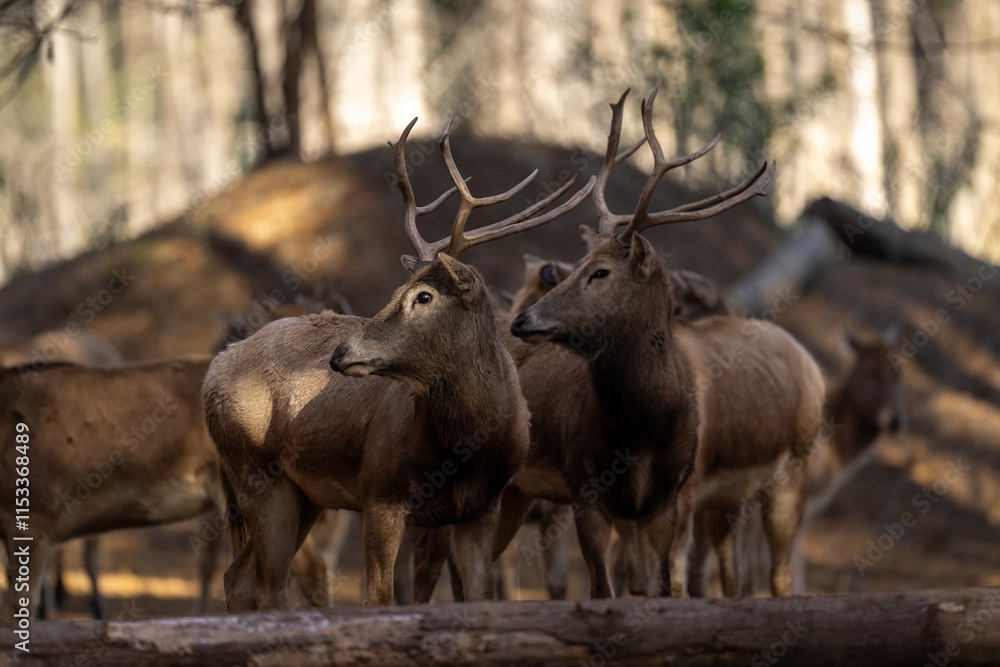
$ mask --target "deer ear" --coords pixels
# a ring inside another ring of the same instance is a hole
[[[444,253],[439,253],[438,258],[447,273],[454,283],[457,289],[461,292],[466,292],[471,288],[475,278],[470,268],[459,261]]]
[[[418,258],[411,255],[402,255],[400,259],[403,266],[411,273],[415,271],[419,263]]]
[[[600,239],[600,233],[596,230],[586,225],[581,225],[579,229],[581,236],[587,245],[588,247],[588,251],[592,250],[598,243]]]
[[[523,254],[523,259],[525,266],[525,268],[529,269],[538,264],[544,263],[546,261],[541,258],[529,253]]]
[[[629,249],[629,257],[630,265],[640,280],[645,280],[652,276],[656,268],[656,263],[660,260],[655,250],[645,238],[638,234],[634,234],[632,238]]]

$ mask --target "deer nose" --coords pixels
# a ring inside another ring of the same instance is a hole
[[[516,336],[522,329],[527,320],[527,314],[521,313],[512,321],[510,329],[512,334]]]
[[[329,362],[332,369],[339,372],[341,363],[348,350],[347,344],[341,343],[332,354]]]
[[[901,429],[902,423],[900,417],[897,415],[893,415],[890,420],[889,424],[888,429],[890,433],[897,433]]]

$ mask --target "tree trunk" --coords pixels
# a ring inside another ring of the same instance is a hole
[[[268,126],[268,116],[265,99],[265,80],[260,59],[260,47],[253,21],[250,4],[251,0],[240,0],[235,7],[235,20],[247,40],[247,46],[252,75],[252,94],[254,101],[254,119],[267,140],[262,148],[263,154],[261,161],[265,161],[274,155],[275,149],[271,142],[271,134],[266,131]]]
[[[303,38],[302,29],[303,19],[307,10],[308,0],[303,0],[295,19],[287,27],[285,35],[286,55],[283,76],[283,88],[285,108],[289,131],[289,151],[293,157],[301,157],[301,131],[300,76],[303,53]]]
[[[334,150],[334,137],[330,112],[330,89],[327,73],[327,64],[322,52],[317,33],[317,23],[316,0],[303,0],[303,5],[300,17],[302,48],[304,54],[312,54],[317,70],[319,103],[319,117],[318,129],[321,135],[321,140],[327,153],[332,154]]]
[[[238,664],[327,665],[395,665],[566,664],[577,665],[626,664],[744,665],[773,664],[787,655],[787,664],[835,665],[994,664],[1000,653],[1000,590],[983,588],[901,593],[871,593],[831,597],[720,599],[631,599],[582,602],[506,602],[272,612],[248,615],[132,621],[38,622],[31,629],[30,653],[12,651],[20,664],[79,664],[76,656],[90,656],[89,665],[229,665]]]

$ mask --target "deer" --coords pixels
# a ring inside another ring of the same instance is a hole
[[[406,170],[405,144],[415,118],[392,146],[397,182],[405,205],[404,228],[416,253],[401,260],[412,276],[372,319],[326,313],[272,323],[218,355],[209,368],[202,391],[205,416],[222,464],[223,487],[229,503],[241,510],[229,515],[228,527],[236,556],[224,575],[227,609],[234,612],[286,607],[286,583],[291,557],[324,507],[360,512],[364,554],[363,605],[372,606],[392,603],[394,562],[407,527],[430,529],[448,527],[466,601],[493,598],[492,550],[499,518],[501,493],[521,466],[529,445],[529,415],[512,359],[501,340],[490,295],[479,272],[457,259],[466,248],[548,223],[578,205],[590,193],[594,179],[557,208],[541,213],[573,186],[575,178],[523,211],[467,233],[466,225],[473,210],[508,200],[533,181],[536,171],[503,194],[473,197],[452,156],[449,118],[438,145],[454,186],[429,204],[418,207]],[[457,191],[461,200],[449,237],[429,243],[417,231],[417,217],[434,211]],[[279,460],[281,474],[261,483],[258,472]]]
[[[31,572],[27,582],[31,613],[36,614],[45,565],[60,545],[69,540],[123,528],[151,526],[195,517],[222,504],[215,480],[217,461],[202,421],[200,406],[190,393],[199,387],[211,357],[201,356],[122,365],[118,367],[87,367],[64,363],[50,363],[40,370],[24,366],[0,369],[0,424],[12,434],[18,422],[27,425],[32,490],[27,534],[15,530],[18,516],[12,503],[0,507],[0,527],[8,560],[8,583],[13,584],[12,569],[15,549],[25,543],[12,540],[17,534],[31,535]],[[14,498],[15,475],[8,473],[0,481],[4,495]],[[1,446],[5,456],[14,461],[13,438]],[[4,608],[13,612],[14,587],[9,586]]]
[[[607,152],[592,194],[598,210],[598,229],[580,227],[589,251],[568,277],[513,319],[511,333],[528,344],[515,354],[525,396],[532,411],[535,446],[513,484],[522,494],[572,504],[579,541],[590,577],[592,598],[613,597],[605,556],[614,520],[635,522],[649,595],[671,595],[672,552],[687,541],[693,512],[704,507],[739,505],[766,477],[780,473],[790,479],[764,510],[764,527],[774,555],[770,583],[775,596],[791,593],[791,550],[801,520],[808,453],[821,424],[824,380],[812,356],[786,331],[767,322],[718,315],[689,323],[675,319],[672,286],[663,260],[641,233],[652,226],[710,218],[760,194],[773,177],[775,165],[764,165],[742,183],[722,193],[665,211],[648,211],[655,187],[667,172],[702,157],[720,141],[719,135],[699,151],[667,161],[652,126],[654,92],[641,104],[645,139],[618,155],[625,95],[613,106]],[[632,214],[614,214],[605,203],[604,191],[610,170],[645,142],[649,144],[655,163]]]
[[[846,331],[844,338],[853,358],[846,373],[838,383],[829,389],[824,407],[824,423],[826,427],[815,443],[807,468],[806,504],[804,512],[802,534],[807,531],[812,518],[824,510],[847,481],[873,459],[881,435],[895,435],[905,428],[907,417],[899,373],[890,360],[891,347],[899,331],[893,326],[876,335]],[[745,561],[745,571],[749,574],[740,590],[743,595],[754,595],[761,566],[767,563],[759,520],[755,514],[746,519],[742,513],[736,519],[746,533],[741,556]],[[797,541],[793,559],[793,589],[798,595],[806,592],[805,560]],[[699,570],[694,576],[703,576]]]
[[[725,300],[716,284],[703,274],[683,269],[671,269],[669,273],[674,299],[674,316],[686,321],[692,321],[713,315],[728,315],[736,312]],[[568,531],[562,530],[557,515],[562,506],[539,499],[529,514],[525,523],[538,523],[541,535],[553,535],[550,546],[542,551],[546,585],[551,599],[564,599],[566,594],[568,568],[565,551],[568,541]],[[533,304],[572,273],[573,264],[555,260],[547,260],[531,254],[523,254],[524,274],[522,287],[510,297],[509,320]],[[634,526],[622,524],[614,526],[619,539],[615,542],[615,592],[625,590],[626,582],[629,591],[638,594],[645,590],[637,564],[638,554],[636,550]],[[500,557],[505,582],[514,582],[516,578],[516,556],[507,548]]]
[[[71,336],[61,331],[50,331],[30,337],[6,332],[0,334],[0,366],[6,367],[21,366],[40,368],[51,362],[68,362],[94,366],[114,366],[122,364],[124,360],[118,350],[103,338],[84,332]],[[99,586],[99,559],[100,555],[99,538],[92,536],[84,539],[83,558],[84,568],[91,584],[90,611],[96,619],[103,618],[103,602]],[[61,607],[64,603],[67,593],[64,582],[63,552],[59,550],[53,555],[52,562],[54,573],[53,599],[55,606]],[[46,595],[40,598],[39,618],[45,618],[49,602]]]
[[[3,604],[6,611],[14,612],[13,570],[15,549],[24,544],[13,537],[30,534],[31,568],[26,581],[30,612],[35,617],[41,600],[41,585],[48,561],[66,541],[121,529],[155,526],[203,516],[220,517],[226,512],[218,478],[218,456],[205,425],[200,402],[200,389],[212,355],[191,355],[105,367],[92,367],[60,362],[0,369],[0,425],[13,434],[19,422],[26,426],[31,488],[28,530],[19,532],[14,502],[0,506],[0,532],[7,558],[8,593]],[[215,527],[208,523],[203,534],[189,541],[199,556],[200,593],[194,613],[204,613],[220,541]],[[317,553],[296,556],[296,575],[308,603],[324,599],[326,584],[322,557]],[[7,468],[0,478],[0,493],[14,499],[16,478]],[[15,461],[14,438],[0,445],[3,455]]]

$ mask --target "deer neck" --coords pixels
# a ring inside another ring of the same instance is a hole
[[[611,325],[607,328],[614,332],[598,354],[590,362],[591,377],[597,394],[606,412],[613,417],[616,427],[637,432],[622,435],[641,438],[643,432],[653,437],[679,413],[690,409],[694,392],[690,365],[676,344],[672,324],[672,305],[668,296],[669,286],[663,283],[650,290],[647,307],[637,310],[641,315],[620,326]]]
[[[480,438],[492,439],[507,431],[504,426],[510,411],[511,389],[509,374],[512,364],[506,358],[492,321],[487,325],[491,331],[481,331],[474,344],[463,350],[451,350],[443,371],[429,387],[421,402],[427,414],[429,427],[434,433],[434,440],[450,452],[457,444]]]

